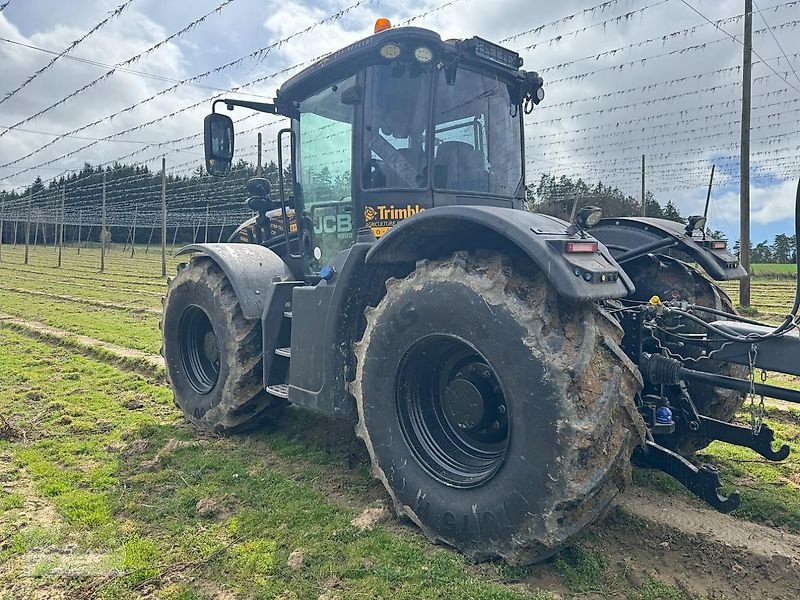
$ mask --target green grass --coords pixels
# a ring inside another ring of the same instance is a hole
[[[385,493],[369,474],[365,452],[348,428],[299,410],[288,410],[278,423],[258,433],[233,439],[203,438],[182,424],[166,388],[81,355],[66,345],[49,346],[0,327],[0,413],[27,432],[27,439],[0,440],[0,461],[7,456],[10,471],[0,476],[22,480],[31,490],[0,492],[0,538],[11,541],[0,549],[0,579],[25,571],[45,584],[63,570],[68,559],[39,555],[47,546],[73,547],[74,557],[97,556],[92,568],[106,578],[58,580],[76,594],[97,583],[97,597],[127,598],[151,589],[157,598],[212,598],[218,590],[248,597],[318,598],[324,591],[344,598],[548,598],[552,595],[526,583],[534,570],[492,563],[476,569],[455,552],[431,546],[416,529],[393,520],[367,533],[355,532],[349,520]],[[32,251],[30,266],[22,265],[21,249],[3,248],[0,273],[7,285],[0,292],[0,310],[78,333],[156,354],[160,345],[157,316],[7,291],[11,287],[130,305],[157,307],[163,285],[158,254],[130,256],[117,251],[109,255],[107,273],[98,274],[98,251],[65,249],[64,268],[56,270],[52,248]],[[743,505],[736,515],[798,531],[800,516],[796,490],[797,462],[776,465],[751,463],[752,453],[712,445],[707,457],[720,466],[724,479],[742,485]],[[559,554],[546,569],[568,594],[630,597],[645,600],[684,598],[682,591],[651,578],[632,587],[609,559],[603,541],[589,537]],[[755,279],[754,297],[768,313],[788,309],[793,293],[792,281]],[[636,470],[635,481],[671,493],[683,493],[680,485],[662,474]],[[33,498],[49,509],[17,531],[16,517]],[[796,450],[799,420],[787,420],[777,430]],[[203,499],[212,499],[219,508],[213,517],[200,517],[195,506]],[[289,554],[298,548],[304,552],[303,568],[295,572],[286,565]],[[145,405],[140,411],[123,408],[133,398]],[[133,445],[147,443],[141,452],[129,452]],[[37,559],[24,568],[26,557]]]
[[[202,439],[163,450],[169,440],[191,440],[192,433],[181,424],[166,389],[62,349],[53,349],[8,330],[0,330],[0,410],[30,434],[28,441],[0,441],[0,451],[11,456],[14,467],[29,480],[36,496],[54,508],[55,515],[16,534],[4,558],[11,564],[37,549],[56,544],[76,544],[75,554],[100,554],[115,574],[99,588],[100,597],[127,598],[151,580],[185,573],[204,581],[215,582],[234,593],[272,598],[289,589],[302,598],[316,598],[328,586],[351,597],[448,598],[516,598],[543,597],[536,592],[510,589],[500,581],[471,576],[461,555],[431,545],[416,531],[392,524],[361,533],[349,524],[359,507],[329,501],[317,483],[329,468],[346,469],[347,457],[311,455],[311,459],[298,463],[293,428],[314,426],[315,421],[291,413],[283,435],[260,434],[240,439]],[[212,499],[220,508],[214,517],[201,517],[195,508],[200,499]],[[305,554],[302,568],[296,572],[287,566],[287,555],[298,548]],[[39,560],[32,573],[43,578],[59,567]],[[2,518],[20,507],[20,499],[4,496]],[[134,396],[147,401],[144,410],[124,409],[125,399]],[[188,585],[180,594],[202,594],[200,587]],[[356,473],[353,490],[362,491],[366,485]],[[69,584],[76,595],[85,582],[78,579]],[[143,446],[140,453],[129,450],[134,441]]]
[[[751,269],[754,276],[775,276],[796,277],[797,273],[797,269],[796,264],[781,264],[758,263],[754,264],[751,264]]]
[[[291,597],[316,599],[323,591],[344,598],[547,599],[554,595],[524,583],[529,569],[489,563],[477,570],[454,551],[430,545],[417,529],[393,520],[362,533],[350,521],[384,492],[367,473],[365,452],[348,427],[300,410],[288,410],[279,422],[256,434],[234,438],[203,437],[185,426],[172,405],[169,390],[96,361],[0,328],[0,412],[26,433],[26,439],[0,440],[0,450],[15,478],[30,491],[0,496],[0,536],[14,528],[17,511],[38,505],[35,516],[11,535],[11,543],[0,554],[0,581],[24,575],[31,589],[54,582],[74,596],[90,592],[100,598],[131,598],[149,589],[158,598],[212,598],[215,590],[245,597],[266,598]],[[548,568],[571,592],[623,590],[629,597],[646,598],[646,585],[631,588],[603,557],[603,549],[591,539],[560,554]],[[305,555],[300,570],[288,567],[288,555],[298,549]],[[196,509],[199,501],[212,500],[217,511],[204,517]],[[145,406],[135,411],[124,407],[134,398]],[[75,576],[64,579],[61,574],[78,570]]]
[[[161,341],[159,326],[160,315],[96,307],[79,302],[58,300],[0,289],[0,310],[18,317],[39,322],[77,334],[85,335],[104,341],[156,354],[160,351]]]

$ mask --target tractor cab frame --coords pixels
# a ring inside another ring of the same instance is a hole
[[[281,87],[273,104],[218,99],[229,108],[240,106],[289,117],[292,125],[278,133],[279,163],[288,145],[291,155],[291,182],[280,182],[280,223],[296,229],[296,239],[289,250],[298,276],[313,277],[332,264],[336,255],[354,243],[358,229],[366,227],[378,239],[404,219],[436,206],[475,205],[522,209],[525,189],[522,113],[543,98],[541,77],[521,70],[522,60],[518,54],[481,39],[443,42],[438,34],[424,29],[407,27],[382,31],[328,56],[290,79]],[[229,117],[215,113],[206,119],[207,167],[211,174],[225,174],[229,168],[233,149],[233,124]],[[256,230],[256,221],[243,226]]]

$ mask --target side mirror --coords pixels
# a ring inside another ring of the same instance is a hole
[[[224,176],[229,173],[234,152],[234,131],[232,118],[218,113],[212,113],[205,117],[204,124],[204,139],[206,166],[207,172],[213,176]]]

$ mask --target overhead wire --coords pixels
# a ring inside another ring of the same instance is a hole
[[[83,42],[103,27],[109,22],[124,12],[134,0],[126,0],[109,14],[109,16],[102,20],[94,26],[82,36],[72,42],[60,53],[53,58],[45,65],[37,70],[15,88],[5,94],[3,98],[0,98],[0,106],[23,89],[42,74],[53,66],[57,61]]]
[[[758,5],[755,0],[753,0],[753,3],[766,27],[767,27],[773,39],[786,60],[789,63],[790,67],[799,83],[800,83],[800,77],[794,67],[789,60],[784,49],[778,40],[775,34],[773,27],[770,26],[765,17],[761,9]]]

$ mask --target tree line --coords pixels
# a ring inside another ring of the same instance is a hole
[[[579,178],[574,180],[565,176],[557,177],[544,173],[537,184],[528,184],[527,195],[527,203],[529,210],[543,213],[569,220],[574,207],[578,208],[588,205],[600,206],[606,216],[634,216],[641,215],[641,201],[614,187],[607,186],[600,182],[590,184]],[[795,245],[796,235],[777,234],[771,243],[767,240],[755,244],[751,242],[750,255],[752,263],[772,263],[783,264],[796,262]],[[646,192],[646,216],[668,219],[685,223],[686,220],[671,200],[662,206],[654,197],[651,192]],[[716,238],[725,238],[721,231],[708,229],[706,234]],[[740,243],[737,239],[733,245],[733,252],[738,255]]]
[[[60,189],[65,188],[65,212],[80,209],[94,214],[86,214],[84,223],[99,222],[100,184],[105,173],[111,221],[123,213],[136,210],[141,214],[159,214],[161,199],[161,173],[139,165],[114,164],[103,168],[86,163],[83,169],[44,184],[39,177],[29,186],[19,191],[0,192],[0,201],[7,207],[17,207],[17,215],[31,193],[33,210],[44,210],[52,224],[54,216],[54,201]],[[606,185],[601,182],[589,183],[580,178],[542,174],[538,182],[527,184],[526,203],[528,210],[544,213],[569,221],[575,209],[588,205],[600,206],[606,216],[635,216],[641,214],[641,201],[615,187]],[[246,182],[256,174],[256,166],[240,158],[233,166],[230,174],[224,178],[209,177],[201,165],[189,175],[178,176],[170,175],[167,163],[168,210],[183,214],[182,224],[189,218],[201,222],[207,210],[217,216],[244,206]],[[751,245],[751,261],[755,263],[795,263],[795,237],[779,233],[770,244],[767,240]],[[305,192],[319,198],[336,200],[349,194],[349,177],[334,177],[326,167],[309,175],[313,189]],[[686,219],[670,199],[662,206],[649,190],[645,196],[647,216],[663,218],[685,223]],[[278,167],[274,161],[263,166],[263,175],[274,183],[273,197],[277,197]],[[125,238],[125,227],[117,227],[112,233],[115,240]],[[141,223],[144,228],[137,232],[137,243],[148,234],[147,224]],[[3,239],[9,241],[11,224],[6,220]],[[721,232],[708,230],[713,237],[724,237]],[[178,239],[185,242],[187,233],[183,231]],[[738,253],[738,240],[732,248]],[[99,229],[92,237],[99,240]],[[230,229],[237,223],[227,223]],[[17,228],[19,238],[23,228]],[[288,181],[289,168],[285,172]]]

